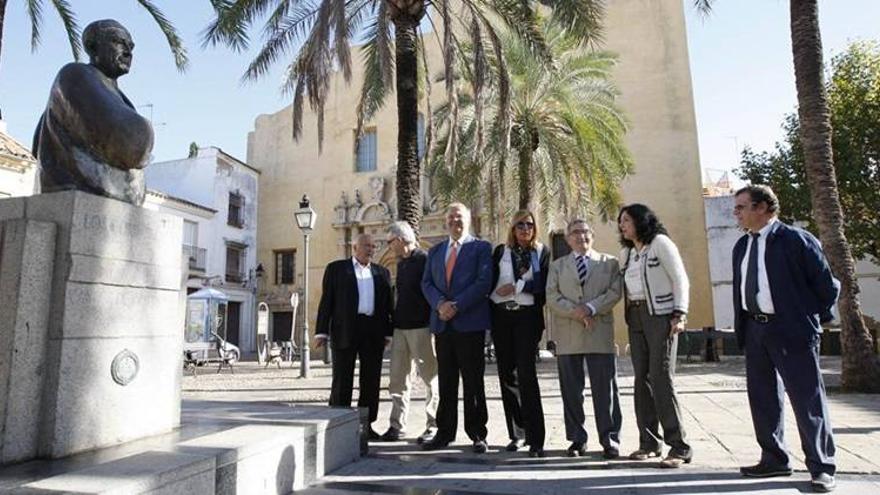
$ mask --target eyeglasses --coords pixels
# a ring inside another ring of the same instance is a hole
[[[520,221],[515,224],[515,227],[522,230],[530,230],[534,228],[535,224],[531,222]]]

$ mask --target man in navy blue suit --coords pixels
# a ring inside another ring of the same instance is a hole
[[[488,301],[492,277],[491,255],[492,247],[490,243],[476,238],[469,233],[471,218],[469,209],[461,203],[451,203],[446,212],[446,224],[449,238],[433,246],[429,252],[422,280],[422,290],[432,309],[429,327],[434,334],[438,366],[439,402],[437,413],[437,432],[433,440],[422,445],[426,451],[444,448],[455,439],[457,427],[457,403],[459,375],[463,385],[465,430],[472,442],[474,453],[485,453],[488,448],[486,442],[488,420],[484,384],[485,361],[484,356],[485,331],[490,328],[490,312]]]
[[[808,232],[778,221],[779,202],[772,190],[764,185],[752,185],[740,189],[735,195],[734,217],[746,233],[733,247],[733,292],[736,336],[741,347],[745,348],[748,397],[756,436],[762,452],[758,464],[741,468],[741,474],[750,477],[789,476],[792,472],[783,436],[783,392],[787,392],[795,415],[807,466],[811,474],[811,485],[815,492],[828,492],[835,488],[834,446],[825,389],[819,366],[820,323],[831,319],[830,311],[837,298],[838,288],[818,241]]]

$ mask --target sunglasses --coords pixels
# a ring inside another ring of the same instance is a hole
[[[534,228],[535,224],[531,222],[520,221],[515,224],[515,227],[522,230],[530,230]]]

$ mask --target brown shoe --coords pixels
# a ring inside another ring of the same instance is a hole
[[[673,469],[681,467],[682,464],[689,464],[692,460],[691,456],[685,457],[670,452],[659,464],[659,468]]]
[[[639,449],[629,454],[629,460],[642,461],[652,458],[660,457],[661,453],[660,451],[655,451],[643,449]]]

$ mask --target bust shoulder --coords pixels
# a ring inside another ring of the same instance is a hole
[[[94,80],[99,78],[100,72],[94,67],[88,64],[76,62],[72,62],[65,65],[60,69],[56,78],[56,83],[65,84],[76,83],[85,80]]]

